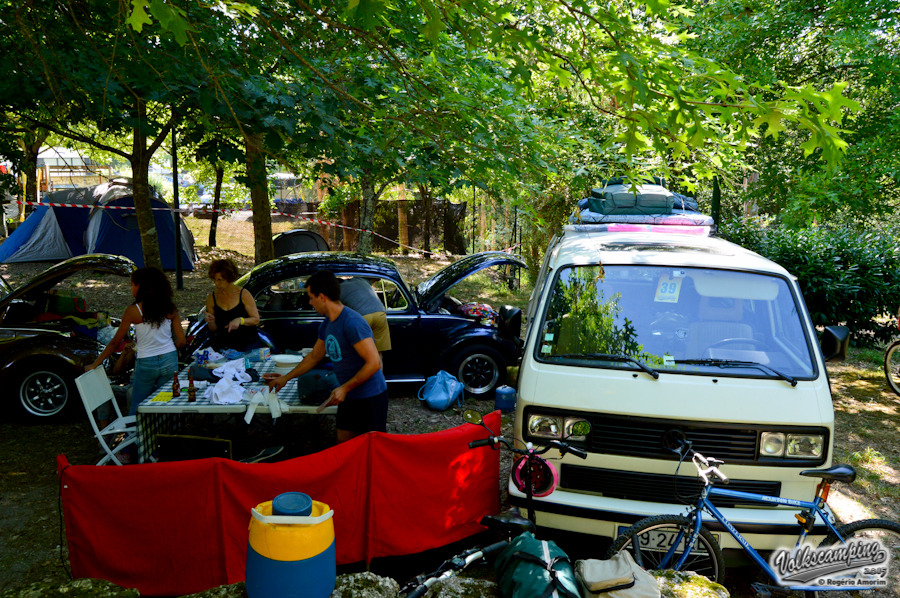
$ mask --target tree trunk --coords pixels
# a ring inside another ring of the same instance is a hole
[[[398,236],[402,255],[409,255],[409,239],[407,213],[406,188],[403,187],[400,194],[401,199],[397,202],[398,230]]]
[[[224,174],[224,168],[220,166],[215,166],[215,172],[216,176],[214,193],[213,210],[210,226],[208,243],[210,247],[216,247],[216,239],[217,225],[221,203],[221,192]]]
[[[369,172],[366,170],[360,180],[362,192],[362,199],[360,209],[360,228],[365,229],[360,234],[358,246],[359,253],[363,255],[368,255],[372,253],[373,245],[373,233],[364,231],[372,231],[375,229],[374,214],[377,197],[374,186],[374,182]]]
[[[262,150],[263,146],[263,135],[258,133],[245,133],[244,137],[247,167],[253,216],[255,256],[257,265],[274,258],[274,248],[272,240],[271,205],[268,193],[268,181],[265,160]]]
[[[148,148],[146,135],[141,127],[141,123],[146,122],[146,106],[142,101],[138,101],[137,107],[138,117],[138,124],[133,130],[133,142],[130,160],[132,168],[133,185],[132,190],[134,204],[141,242],[144,262],[144,266],[162,268],[159,246],[159,239],[155,224],[150,197],[149,178],[149,169],[152,153]]]
[[[432,199],[428,187],[424,185],[418,185],[419,193],[423,203],[424,213],[423,234],[424,236],[423,249],[426,254],[431,254],[431,244],[430,246],[431,234],[432,206]]]
[[[18,142],[24,154],[21,170],[25,180],[24,196],[20,196],[19,213],[18,222],[23,221],[26,209],[25,201],[35,202],[39,201],[37,173],[37,162],[39,151],[50,133],[42,129],[38,129],[24,135]]]
[[[352,201],[342,209],[342,224],[346,227],[351,227],[341,229],[342,239],[341,246],[344,251],[353,251],[357,249],[358,233],[355,229],[358,227],[359,201]]]

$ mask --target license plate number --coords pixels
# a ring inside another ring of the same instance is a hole
[[[641,549],[646,551],[659,552],[667,552],[675,544],[677,533],[673,530],[659,529],[643,531],[639,538]],[[692,549],[691,554],[708,554],[703,545],[698,540]],[[687,534],[681,537],[677,551],[683,551],[687,541]],[[617,534],[621,534],[629,528],[626,526],[619,526]],[[716,533],[712,535],[718,542],[719,538]]]

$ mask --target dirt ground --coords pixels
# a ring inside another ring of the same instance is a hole
[[[93,464],[100,456],[87,422],[81,417],[67,424],[33,426],[9,423],[0,418],[0,591],[21,588],[35,582],[62,583],[69,579],[64,557],[65,542],[58,502],[56,456],[64,453],[72,464]],[[836,462],[851,462],[862,472],[858,484],[836,490],[829,501],[843,520],[874,517],[900,520],[900,445],[897,440],[900,427],[900,399],[889,390],[877,365],[854,354],[849,362],[829,366],[836,408]],[[437,413],[426,410],[415,397],[415,387],[392,391],[388,430],[394,433],[430,432],[463,423],[458,412]],[[212,258],[233,256],[243,269],[252,265],[252,258],[232,251],[200,247],[198,269],[184,275],[184,289],[176,291],[176,300],[185,318],[201,306],[211,286],[204,273]],[[85,297],[91,307],[118,317],[131,298],[127,281],[84,279],[76,281],[76,290]],[[410,257],[402,261],[401,269],[409,282],[418,282],[447,263]],[[40,264],[0,265],[0,273],[14,286],[47,267]],[[491,400],[467,404],[484,412],[494,408]],[[511,416],[504,416],[505,432],[511,432]],[[746,595],[746,588],[734,587],[735,595]],[[508,469],[508,463],[501,466],[501,478]],[[329,429],[323,429],[323,437],[331,438]]]

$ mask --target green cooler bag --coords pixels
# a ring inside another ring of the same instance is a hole
[[[542,541],[535,538],[531,532],[525,532],[513,540],[498,556],[495,562],[496,577],[501,597],[506,598],[580,598],[580,589],[567,554],[552,541]]]

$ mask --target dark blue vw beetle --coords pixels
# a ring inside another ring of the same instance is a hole
[[[260,337],[277,353],[311,347],[316,342],[318,326],[323,319],[309,305],[304,281],[317,270],[329,270],[342,278],[357,276],[369,279],[386,308],[393,349],[384,353],[384,373],[389,382],[422,382],[440,369],[447,370],[461,380],[469,393],[476,395],[486,394],[505,382],[507,366],[516,365],[521,352],[521,311],[511,306],[502,306],[495,324],[465,315],[460,309],[461,303],[447,292],[465,277],[485,268],[501,265],[526,266],[522,259],[503,252],[495,251],[467,256],[446,267],[411,291],[393,261],[384,258],[337,252],[292,254],[261,264],[235,282],[253,294],[261,316]],[[201,313],[189,329],[190,351],[204,346],[209,342],[209,333]]]

